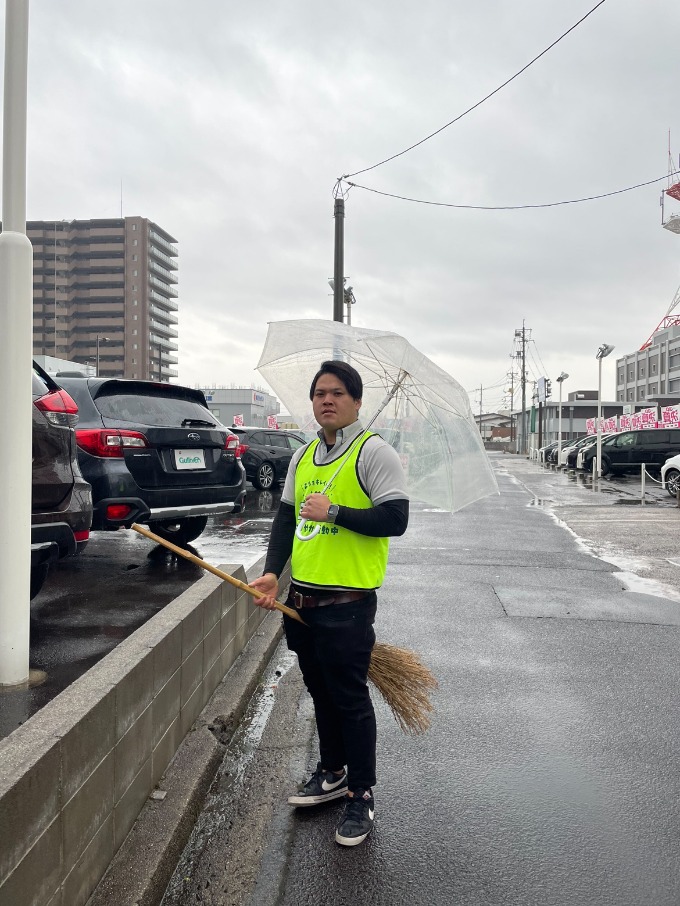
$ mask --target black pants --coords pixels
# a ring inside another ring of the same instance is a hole
[[[325,770],[340,770],[346,764],[348,771],[348,786],[351,791],[371,789],[376,781],[376,721],[367,683],[368,670],[375,637],[373,626],[377,605],[376,592],[370,592],[366,598],[345,604],[300,609],[300,614],[306,626],[284,615],[284,626],[289,649],[297,654],[304,681],[313,700],[320,746],[320,761]]]

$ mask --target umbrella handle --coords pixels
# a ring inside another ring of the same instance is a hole
[[[303,534],[303,530],[308,520],[303,519],[297,526],[295,533],[298,539],[302,541],[308,541],[315,537],[321,530],[321,525],[317,523],[312,531]]]

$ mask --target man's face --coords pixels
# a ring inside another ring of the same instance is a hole
[[[361,400],[354,400],[347,390],[343,382],[333,374],[327,373],[320,376],[316,383],[312,401],[314,415],[318,423],[324,430],[334,434],[338,429],[346,427],[356,421],[361,404]]]

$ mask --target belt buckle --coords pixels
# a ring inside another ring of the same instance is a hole
[[[292,594],[293,600],[293,604],[296,609],[301,610],[303,606],[303,595],[297,591],[293,590]]]

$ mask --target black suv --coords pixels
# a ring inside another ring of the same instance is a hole
[[[622,474],[628,472],[639,472],[642,464],[648,465],[650,472],[659,472],[661,467],[669,457],[680,453],[680,429],[642,429],[621,432],[611,435],[601,442],[602,463],[601,468],[602,474]],[[583,454],[583,470],[593,470],[597,447],[594,445]]]
[[[81,552],[87,543],[92,520],[92,498],[90,485],[83,478],[78,462],[74,427],[78,420],[78,407],[72,398],[34,361],[32,376],[32,487],[31,566],[30,597],[34,597],[42,586],[52,561]]]
[[[256,427],[233,427],[231,430],[238,435],[240,444],[240,455],[248,478],[259,490],[269,490],[284,480],[293,454],[300,447],[308,443],[304,438],[295,432],[279,429],[268,429]]]
[[[202,392],[175,384],[125,379],[63,377],[62,384],[78,403],[80,420],[76,434],[81,471],[92,486],[94,502],[93,529],[112,530],[142,522],[160,536],[177,544],[185,544],[199,536],[206,526],[209,515],[241,512],[245,504],[245,473],[237,454],[239,439],[212,415]]]

